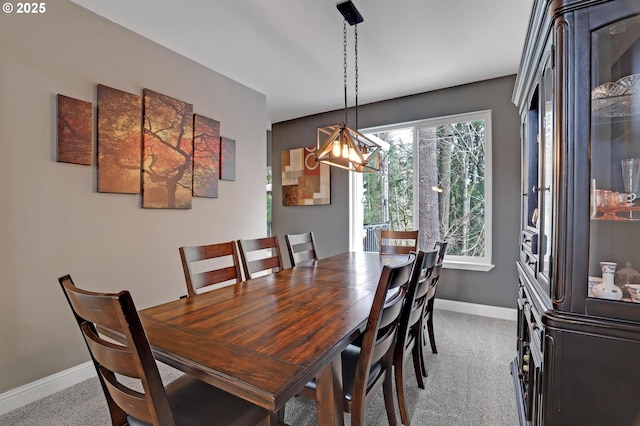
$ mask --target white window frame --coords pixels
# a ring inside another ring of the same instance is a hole
[[[361,133],[371,133],[409,128],[413,128],[413,146],[414,152],[418,152],[417,128],[431,127],[467,121],[481,120],[485,122],[485,219],[485,256],[479,257],[446,255],[443,267],[453,269],[480,271],[490,271],[495,266],[492,262],[492,213],[493,207],[492,186],[492,131],[491,110],[478,111],[401,123],[362,129]],[[350,210],[352,227],[350,248],[355,251],[362,251],[361,230],[352,224],[362,223],[362,203],[356,202],[362,198],[362,179],[355,176],[350,178]],[[418,198],[419,178],[418,173],[414,173],[414,227],[419,216],[418,205]],[[418,169],[418,156],[414,155],[414,171]],[[358,173],[351,173],[352,176]]]

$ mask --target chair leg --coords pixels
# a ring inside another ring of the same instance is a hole
[[[423,317],[420,325],[417,345],[418,347],[420,363],[422,377],[427,377],[428,375],[426,365],[426,361],[427,329],[426,331],[427,326],[425,321]]]
[[[401,421],[403,425],[409,425],[409,419],[408,412],[406,406],[404,380],[404,350],[400,357],[395,358],[395,366],[394,366],[396,389],[400,413]]]
[[[352,407],[350,412],[351,416],[351,425],[354,426],[365,426],[364,423],[364,407],[362,406],[357,406],[357,407],[352,404]]]
[[[412,350],[412,357],[415,374],[418,386],[421,389],[425,389],[424,377],[422,373],[422,364],[423,362],[421,358],[421,345],[417,341]]]
[[[384,396],[385,406],[387,413],[388,421],[390,426],[397,426],[397,419],[395,413],[395,409],[393,393],[393,387],[392,366],[393,365],[389,364],[385,373],[385,379],[383,385],[383,392]]]
[[[364,389],[355,389],[360,387],[354,386],[354,391],[350,402],[345,401],[344,411],[345,411],[351,414],[351,426],[365,426],[364,419],[364,413],[366,401],[366,398]]]
[[[432,353],[437,354],[437,350],[435,340],[433,328],[433,314],[431,314],[427,322],[428,333],[431,346]]]

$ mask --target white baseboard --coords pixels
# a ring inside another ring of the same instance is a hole
[[[434,307],[437,309],[445,310],[462,313],[482,316],[515,321],[517,320],[517,309],[508,308],[485,305],[469,303],[437,298]]]
[[[0,395],[0,415],[1,415],[76,384],[96,375],[95,369],[91,361],[84,363],[36,381],[4,393]],[[517,310],[508,308],[462,302],[438,298],[435,305],[437,309],[515,321],[517,317]]]
[[[0,415],[21,407],[42,398],[81,382],[89,378],[96,376],[96,371],[93,362],[89,361],[68,369],[0,394]]]

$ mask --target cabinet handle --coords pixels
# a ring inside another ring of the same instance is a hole
[[[523,361],[528,363],[530,358],[528,354],[527,355],[523,355]]]
[[[549,192],[550,190],[550,186],[543,187],[545,188],[533,186],[531,190],[534,194],[540,191],[541,190],[545,190],[543,191]]]
[[[524,372],[528,372],[529,370],[529,366],[526,364],[525,363],[522,367],[522,369]]]
[[[524,239],[524,243],[530,243],[532,241],[531,238],[529,238],[525,237]]]

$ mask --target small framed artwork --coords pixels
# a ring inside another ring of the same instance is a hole
[[[92,165],[92,134],[93,130],[92,123],[93,116],[92,111],[93,106],[91,102],[84,101],[57,94],[57,162],[71,163],[83,165]]]
[[[282,167],[282,198],[284,206],[321,205],[325,205],[330,204],[330,166],[326,164],[316,162],[315,157],[316,146],[286,150],[281,153]]]
[[[194,114],[193,159],[193,196],[199,197],[218,198],[218,187],[220,172],[220,122],[216,120],[196,114]]]
[[[220,137],[221,144],[220,151],[220,179],[222,180],[235,181],[236,177],[236,141],[226,137]]]

